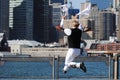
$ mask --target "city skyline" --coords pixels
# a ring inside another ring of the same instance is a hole
[[[54,3],[54,6],[49,5],[49,1],[47,0],[46,1],[46,2],[39,0],[40,1],[32,0],[27,1],[25,0],[15,0],[17,1],[12,0],[10,0],[10,3],[7,3],[5,7],[7,8],[5,9],[1,7],[1,12],[5,12],[3,13],[1,13],[1,22],[2,24],[4,19],[7,20],[9,22],[4,24],[4,25],[6,24],[8,25],[7,28],[3,30],[3,24],[1,25],[1,32],[6,30],[9,34],[8,36],[10,36],[9,39],[20,39],[35,40],[41,42],[49,42],[60,41],[60,39],[63,39],[63,35],[62,33],[60,37],[60,33],[56,31],[55,26],[59,24],[60,22],[61,12],[59,7],[58,6],[59,5],[61,5],[60,2],[56,3],[52,2]],[[95,29],[96,28],[96,34],[97,33],[99,32],[97,31],[99,28],[97,28],[99,24],[99,27],[100,27],[100,23],[101,25],[103,23],[102,27],[105,28],[107,27],[103,25],[107,23],[106,19],[109,19],[111,21],[108,21],[110,24],[112,19],[114,14],[115,15],[116,15],[115,12],[114,12],[117,7],[118,9],[119,4],[118,2],[114,2],[114,4],[115,8],[114,8],[110,10],[110,8],[105,10],[106,11],[99,9],[97,4],[92,4],[92,7],[94,7],[94,9],[92,8],[90,9],[94,11],[93,15],[94,14],[97,16],[92,15],[93,19],[95,19],[95,21],[98,21],[98,22],[95,23],[95,27],[91,29]],[[72,10],[68,12],[72,13],[69,16],[75,15],[78,10],[73,9],[75,8],[69,8]],[[84,5],[85,6],[87,5],[83,2],[81,6],[82,7],[81,10],[84,9]],[[4,18],[3,15],[3,14],[8,13],[10,14],[5,14],[9,17]],[[108,3],[109,0],[103,0],[106,1],[102,3]],[[11,31],[9,33],[7,29],[8,28]],[[8,9],[8,12],[4,11],[4,10]],[[22,4],[20,5],[16,7],[17,4]],[[91,25],[94,25],[94,22],[93,21]],[[107,17],[105,15],[112,15]],[[99,1],[97,0],[90,0],[93,1]],[[102,21],[104,19],[105,23],[102,22]],[[69,17],[70,20],[73,17]],[[106,37],[105,37],[102,39],[106,39]],[[99,13],[99,12],[103,12],[104,13]],[[62,4],[63,1],[61,0],[61,1]],[[102,16],[102,17],[101,17],[99,17],[101,15]],[[95,37],[91,38],[94,39]],[[84,1],[89,1],[87,0],[86,0]],[[13,1],[15,2],[13,4]],[[34,5],[31,4],[35,3],[34,4]],[[113,11],[112,11],[113,9],[115,10]],[[99,11],[98,12],[98,13],[95,12]],[[10,18],[9,19],[9,20],[6,19]],[[116,22],[114,21],[113,21],[111,22]],[[116,25],[114,26],[115,28],[116,26]],[[93,35],[92,32],[91,35]],[[112,34],[108,35],[111,36],[111,35]],[[105,17],[107,18],[103,18],[102,18]],[[100,0],[99,2],[101,2]],[[55,6],[56,4],[57,6]],[[95,16],[96,18],[94,18]],[[119,23],[118,21],[117,23]],[[114,25],[114,23],[112,24]],[[110,27],[109,25],[108,27]],[[83,5],[83,8],[82,6]],[[98,18],[101,18],[101,19]],[[10,28],[11,27],[13,28]],[[115,34],[115,31],[114,32]],[[101,21],[101,23],[100,22]]]

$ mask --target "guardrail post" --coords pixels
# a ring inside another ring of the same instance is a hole
[[[59,79],[59,56],[57,56],[57,67],[56,74],[56,78]]]
[[[111,55],[110,54],[108,55],[109,59],[109,64],[108,62],[109,66],[108,70],[109,80],[111,79]]]
[[[119,57],[117,53],[114,53],[113,60],[113,78],[114,80],[118,80],[119,78]]]
[[[53,80],[58,79],[59,79],[59,56],[55,56],[55,55],[51,57],[50,58],[50,63],[52,66],[52,76]]]
[[[53,80],[55,80],[55,56],[53,56],[53,62],[52,66],[53,64],[52,68],[53,66],[52,70],[52,74]]]

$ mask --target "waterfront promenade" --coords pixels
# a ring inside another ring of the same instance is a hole
[[[16,62],[23,61],[33,61],[40,62],[47,61],[51,63],[53,67],[52,69],[53,79],[57,78],[60,75],[57,75],[57,77],[55,76],[58,72],[59,71],[55,71],[59,69],[59,65],[61,61],[62,62],[64,61],[67,50],[67,48],[38,48],[40,49],[32,48],[25,48],[27,49],[22,49],[22,53],[17,54],[19,53],[17,53],[15,54],[7,52],[2,52],[0,53],[1,57],[0,60],[3,61],[18,61]],[[118,61],[119,54],[118,56],[119,50],[118,52],[116,51],[102,51],[88,50],[87,53],[91,53],[96,54],[96,53],[103,54],[108,54],[108,56],[81,56],[76,58],[75,61],[79,61],[94,62],[104,62],[108,63],[109,67],[108,69],[109,73],[108,79],[112,78],[110,77],[111,75],[111,60],[113,60],[113,64],[114,66],[112,70],[113,70],[113,79],[115,80],[119,79],[119,71],[118,73],[119,67],[118,68],[119,64],[119,59]],[[55,63],[57,60],[58,64],[56,65]],[[111,54],[114,54],[114,56],[112,55],[111,57]]]

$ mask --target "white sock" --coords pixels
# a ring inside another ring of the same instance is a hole
[[[80,68],[80,63],[76,63],[76,67],[79,68]]]
[[[64,66],[63,70],[66,71],[67,71],[69,67],[68,66]]]

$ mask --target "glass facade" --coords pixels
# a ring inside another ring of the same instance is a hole
[[[32,32],[33,28],[33,24],[32,26],[33,22],[33,0],[10,0],[9,10],[10,8],[9,15],[9,27],[11,28],[11,32],[10,37],[12,39],[25,39],[32,40],[33,38],[33,34],[32,36],[33,32],[32,34],[33,30]]]
[[[51,0],[51,3],[59,3],[64,4],[64,0]]]
[[[8,39],[9,37],[9,0],[0,0],[0,33],[1,33],[5,32]]]
[[[51,10],[49,4],[49,0],[34,0],[34,4],[33,11],[34,9],[33,13],[34,21],[33,27],[34,25],[33,32],[33,39],[40,42],[45,42],[43,43],[48,42],[50,41],[49,30],[50,32],[50,25],[52,17],[50,11]]]

